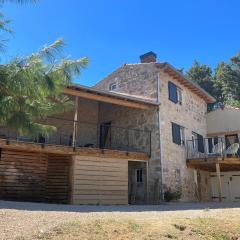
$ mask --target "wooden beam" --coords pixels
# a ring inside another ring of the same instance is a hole
[[[72,146],[75,147],[76,147],[77,131],[78,111],[79,102],[79,98],[77,95],[75,98],[75,109],[74,120],[73,127],[72,142]]]
[[[124,99],[119,99],[109,96],[105,96],[92,93],[84,92],[71,89],[67,88],[65,88],[64,93],[67,94],[84,98],[108,103],[113,104],[124,106],[132,108],[142,109],[146,110],[151,108],[152,106],[145,103],[135,102],[130,100]]]
[[[28,152],[43,153],[52,153],[64,155],[70,154],[68,155],[90,156],[94,156],[102,158],[117,158],[121,160],[142,161],[144,162],[149,160],[149,156],[145,153],[139,152],[130,152],[114,150],[107,149],[89,148],[80,147],[76,147],[75,151],[74,152],[72,146],[54,145],[45,145],[43,149],[40,144],[32,143],[19,142],[11,140],[8,145],[5,139],[0,139],[0,147],[2,150],[6,149],[12,151],[12,150]]]
[[[220,165],[218,162],[216,165],[217,180],[218,193],[219,197],[219,202],[223,201],[222,200],[222,191],[221,178]]]

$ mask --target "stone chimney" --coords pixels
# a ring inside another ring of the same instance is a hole
[[[152,63],[157,62],[157,56],[154,52],[150,51],[150,52],[144,54],[140,56],[140,59],[141,63]]]

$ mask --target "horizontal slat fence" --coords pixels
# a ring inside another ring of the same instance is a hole
[[[128,204],[128,161],[126,160],[90,157],[75,156],[73,164],[73,203],[76,204]]]

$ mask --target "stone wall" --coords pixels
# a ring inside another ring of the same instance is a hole
[[[129,108],[101,103],[99,107],[99,122],[104,122],[111,121],[112,125],[132,129],[136,129],[136,131],[130,130],[133,134],[132,142],[130,138],[130,148],[138,150],[144,149],[145,151],[149,151],[149,133],[146,131],[151,131],[151,157],[149,161],[149,196],[150,202],[159,202],[160,193],[159,195],[160,187],[159,183],[160,179],[160,161],[159,140],[159,136],[158,125],[156,124],[158,116],[155,108],[147,110],[142,110]],[[128,141],[124,133],[124,129],[118,132],[122,135],[117,138],[124,140],[122,141]],[[143,132],[137,130],[139,130],[145,131]]]
[[[162,142],[163,150],[162,154],[163,158],[164,180],[166,187],[170,187],[172,189],[176,189],[176,171],[180,171],[182,192],[183,192],[182,200],[195,200],[194,191],[190,188],[193,184],[193,170],[187,168],[186,163],[186,141],[184,146],[173,143],[172,138],[172,122],[180,125],[185,128],[185,140],[190,140],[192,136],[193,131],[205,137],[206,135],[206,118],[205,116],[207,108],[205,101],[188,89],[182,85],[176,80],[170,77],[167,73],[160,72],[160,81],[161,123],[162,134],[163,138]],[[172,82],[182,89],[183,100],[182,105],[174,103],[168,99],[168,81]]]
[[[114,91],[134,95],[143,97],[155,99],[156,101],[157,95],[156,89],[157,87],[157,75],[158,71],[155,67],[155,63],[148,63],[142,64],[124,65],[109,75],[101,81],[95,85],[95,89],[109,90],[109,85],[113,83],[117,83],[117,89]]]
[[[126,93],[156,100],[157,96],[157,83],[158,73],[160,73],[160,100],[161,104],[160,108],[161,122],[162,158],[164,175],[163,177],[165,188],[170,188],[174,191],[180,184],[182,191],[182,201],[196,200],[195,191],[193,188],[194,184],[193,170],[187,168],[186,163],[186,147],[175,144],[172,140],[172,122],[179,124],[185,128],[185,136],[186,140],[191,140],[193,131],[206,137],[206,118],[205,116],[207,108],[205,101],[167,74],[156,68],[154,63],[148,64],[141,64],[125,65],[115,71],[100,82],[95,86],[97,89],[108,90],[110,84],[116,82],[117,86],[116,92]],[[159,138],[158,125],[158,118],[156,109],[149,112],[145,112],[134,114],[129,117],[128,111],[124,110],[116,112],[120,117],[116,117],[116,121],[123,124],[124,120],[129,127],[132,121],[135,126],[141,126],[152,131],[152,156],[150,162],[150,198],[154,201],[159,198],[160,179],[161,174]],[[183,105],[172,103],[168,98],[168,81],[173,82],[183,90]],[[209,180],[206,189],[211,185]],[[177,180],[180,176],[180,182]]]

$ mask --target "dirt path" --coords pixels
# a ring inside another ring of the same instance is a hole
[[[21,237],[27,237],[31,240],[31,236],[48,230],[59,225],[80,220],[81,221],[86,222],[92,219],[114,219],[139,220],[150,221],[154,220],[183,218],[187,219],[192,218],[217,218],[217,219],[234,217],[240,219],[240,203],[223,204],[215,203],[207,203],[203,204],[193,203],[182,203],[168,204],[149,206],[81,206],[59,205],[51,204],[25,203],[0,201],[0,239],[21,239]]]

